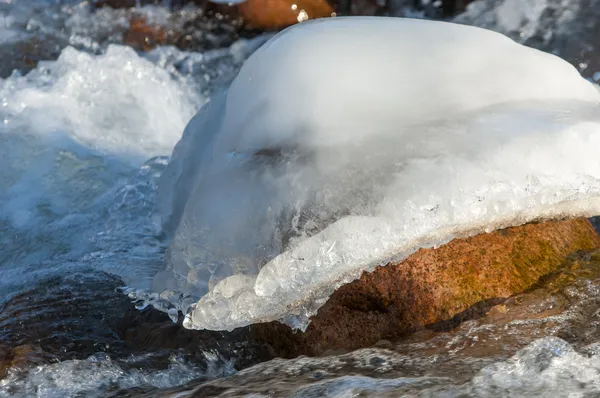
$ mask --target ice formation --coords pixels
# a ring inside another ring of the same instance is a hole
[[[274,37],[249,58],[227,92],[213,98],[188,125],[161,180],[159,191],[165,230],[173,239],[167,254],[167,269],[154,276],[153,291],[169,296],[176,292],[202,298],[188,309],[184,325],[189,328],[230,329],[258,322],[280,320],[300,330],[337,287],[388,261],[402,259],[420,247],[436,245],[457,237],[545,218],[600,214],[600,163],[596,154],[600,144],[600,94],[571,65],[555,56],[519,45],[503,35],[478,28],[432,21],[360,17],[315,21],[292,27]]]

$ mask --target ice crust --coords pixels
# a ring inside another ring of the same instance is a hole
[[[570,64],[556,57],[518,44],[503,35],[478,28],[432,21],[362,17],[315,21],[292,27],[275,36],[249,58],[227,92],[214,97],[189,123],[160,182],[160,202],[165,231],[173,237],[167,253],[167,269],[154,277],[154,292],[175,291],[202,298],[188,310],[184,323],[187,328],[227,330],[258,322],[278,320],[303,330],[315,312],[339,286],[388,261],[402,259],[420,247],[435,246],[453,238],[542,219],[600,214],[600,163],[596,152],[600,145],[600,94]]]

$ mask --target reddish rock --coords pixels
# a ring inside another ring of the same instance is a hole
[[[12,370],[24,369],[30,366],[43,363],[41,348],[27,344],[22,345],[8,348],[0,347],[0,379],[6,377],[9,371]]]
[[[541,277],[557,269],[569,253],[581,250],[589,250],[600,247],[600,238],[587,219],[528,224],[464,239],[456,239],[436,249],[421,249],[400,263],[379,267],[372,273],[363,273],[360,279],[339,288],[313,318],[305,333],[293,333],[287,326],[274,322],[252,326],[254,338],[271,344],[278,355],[290,357],[301,354],[320,355],[330,350],[347,350],[370,346],[381,340],[394,340],[431,325],[463,319],[484,313],[491,306],[534,285]]]
[[[332,15],[334,11],[333,7],[325,0],[249,0],[238,5],[237,8],[249,27],[268,30],[279,29],[310,19],[328,17]]]
[[[455,386],[470,382],[488,364],[507,360],[524,348],[531,354],[532,346],[526,348],[530,344],[540,347],[541,339],[545,339],[543,351],[532,350],[541,354],[539,365],[553,356],[549,348],[554,346],[556,355],[562,351],[560,342],[553,338],[563,339],[580,354],[594,357],[598,351],[598,310],[600,302],[600,249],[589,252],[579,252],[568,257],[558,270],[542,278],[530,290],[513,296],[491,309],[481,318],[464,322],[451,330],[439,332],[426,329],[395,342],[384,340],[377,342],[374,349],[360,350],[325,358],[277,359],[263,363],[229,377],[194,381],[184,386],[161,391],[164,396],[204,397],[218,395],[222,397],[271,396],[306,396],[309,390],[316,396],[334,383],[334,379],[350,375],[395,379],[404,377],[425,378],[427,383],[408,383],[402,387],[372,395],[390,397],[407,397],[442,395],[450,379]],[[451,387],[451,396],[474,396],[473,392],[460,395]],[[494,390],[496,396],[503,396],[499,390]],[[354,391],[359,396],[368,395],[360,392]]]
[[[146,19],[140,16],[133,16],[130,21],[130,26],[124,35],[124,44],[128,45],[138,50],[149,51],[155,47],[155,46],[165,44],[167,36],[163,28],[157,25],[153,25],[147,24]]]

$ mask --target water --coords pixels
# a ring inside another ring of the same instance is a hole
[[[189,119],[218,88],[228,86],[246,57],[269,37],[211,25],[195,8],[172,12],[160,7],[146,7],[137,11],[105,8],[95,11],[89,4],[73,0],[0,0],[0,297],[0,396],[163,396],[167,391],[211,395],[246,395],[347,396],[356,394],[445,396],[511,394],[519,396],[540,394],[560,387],[572,393],[597,393],[597,341],[598,280],[585,275],[559,298],[564,301],[560,312],[504,324],[488,319],[466,323],[453,332],[429,332],[400,343],[381,342],[379,347],[320,358],[270,359],[271,353],[250,344],[243,335],[186,331],[171,323],[168,316],[149,309],[140,312],[118,288],[148,289],[153,275],[162,268],[166,244],[156,217],[157,182],[168,161],[167,157]],[[178,44],[183,50],[164,45],[139,53],[139,41],[126,38],[134,14],[175,34],[163,44]],[[587,48],[569,61],[587,64],[586,75],[593,76],[594,52]],[[194,29],[194,37],[184,40],[186,29]],[[535,313],[533,306],[523,313]]]
[[[237,42],[229,48],[187,53],[168,46],[141,55],[123,44],[116,27],[127,23],[127,10],[104,9],[94,14],[87,5],[74,1],[0,2],[3,23],[0,49],[4,79],[0,79],[0,152],[3,158],[0,176],[0,279],[2,319],[0,353],[11,365],[0,367],[3,378],[0,395],[64,396],[93,391],[101,397],[105,391],[138,386],[164,387],[178,385],[195,378],[230,374],[241,355],[239,344],[230,348],[212,338],[204,349],[199,343],[191,349],[154,350],[150,344],[127,342],[127,335],[136,334],[121,327],[128,311],[136,312],[129,298],[116,290],[120,286],[148,287],[151,277],[161,265],[165,247],[155,217],[156,183],[168,160],[161,156],[169,153],[187,122],[215,89],[229,83],[245,57],[266,38]],[[150,7],[140,11],[158,20],[168,17],[165,9]],[[33,55],[36,65],[22,64],[18,59]],[[170,322],[166,316],[148,325]],[[43,44],[32,49],[29,45],[33,39]],[[235,361],[225,358],[237,352]]]

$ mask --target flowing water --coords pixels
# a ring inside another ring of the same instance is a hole
[[[121,288],[146,289],[163,265],[166,245],[156,213],[157,184],[172,149],[190,118],[213,93],[229,84],[246,58],[270,36],[238,32],[235,21],[215,25],[192,6],[174,12],[162,6],[146,6],[133,10],[95,9],[90,2],[71,0],[0,0],[0,396],[162,396],[168,392],[181,396],[383,396],[455,396],[538,395],[562,390],[565,396],[588,396],[600,393],[597,329],[600,291],[592,256],[572,259],[593,274],[575,274],[573,285],[533,301],[520,320],[489,319],[466,322],[450,333],[428,332],[401,343],[381,342],[378,347],[325,357],[268,360],[271,354],[246,342],[245,336],[180,330],[167,319],[177,319],[177,312],[166,315],[135,307]],[[547,2],[543,10],[533,9],[515,25],[497,22],[492,27],[543,47],[563,54],[591,79],[596,78],[594,42],[572,44],[581,33],[567,30],[578,17],[575,6],[584,7],[587,2]],[[141,20],[167,33],[154,44],[131,36],[132,25]],[[161,328],[189,343],[177,345],[152,333]],[[492,25],[479,6],[467,22]],[[547,9],[563,11],[560,27],[550,24]],[[501,2],[493,11],[506,21]]]

